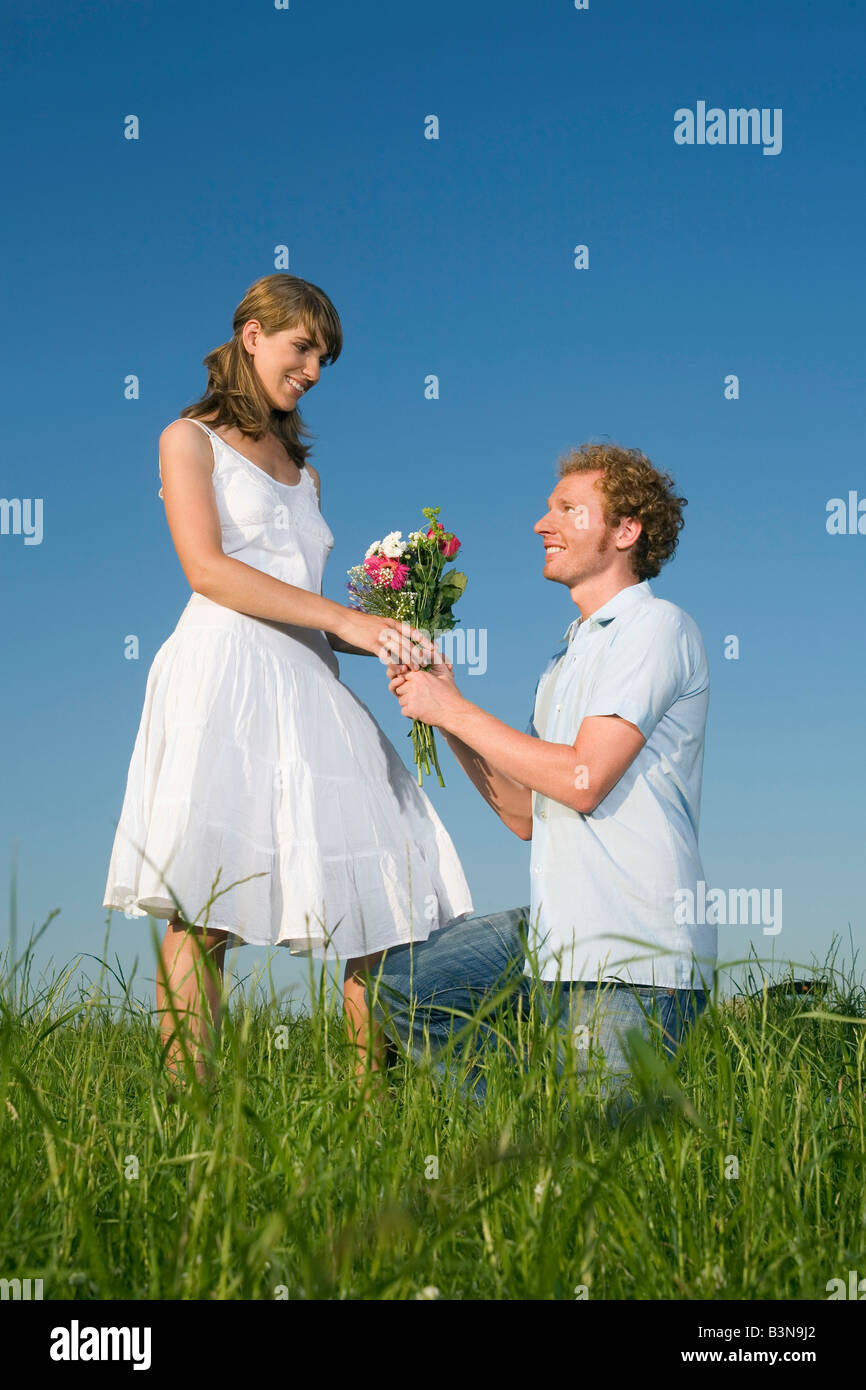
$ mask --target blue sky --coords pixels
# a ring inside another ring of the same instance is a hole
[[[522,729],[538,673],[575,612],[567,591],[542,580],[540,542],[531,529],[554,482],[556,456],[587,438],[641,447],[690,500],[680,551],[653,587],[697,618],[709,653],[712,686],[700,840],[708,884],[783,890],[784,926],[776,938],[747,927],[720,929],[720,960],[758,951],[801,962],[824,956],[834,933],[863,944],[864,739],[863,536],[826,533],[828,499],[866,493],[863,459],[863,26],[854,3],[610,4],[443,2],[434,7],[297,0],[288,8],[211,4],[78,5],[51,13],[28,2],[7,17],[3,91],[8,205],[0,230],[7,284],[3,497],[43,498],[42,544],[0,535],[4,618],[2,874],[18,852],[18,939],[60,907],[36,954],[39,965],[103,950],[107,915],[100,903],[149,664],[189,597],[157,494],[157,435],[206,385],[202,356],[230,335],[232,311],[251,282],[274,269],[274,247],[290,246],[290,271],[323,287],[341,313],[346,348],[304,407],[323,481],[323,511],[336,536],[324,592],[340,600],[346,571],[385,530],[415,528],[423,505],[437,505],[462,539],[470,584],[459,610],[464,624],[488,629],[487,673],[461,679],[469,697]],[[478,912],[526,902],[529,852],[487,809],[445,750],[446,790],[429,789],[463,857]],[[759,146],[674,144],[674,111],[698,104],[783,110],[783,150],[767,157]],[[374,660],[343,657],[342,673],[409,760],[406,726]],[[108,950],[143,982],[154,975],[148,926],[112,913]],[[277,952],[277,984],[303,980],[304,968]],[[236,956],[242,973],[264,964],[264,954],[248,947]],[[124,117],[139,116],[140,140],[123,139]],[[140,377],[140,400],[123,398],[127,374]],[[124,637],[139,637],[140,660],[124,660]],[[439,375],[440,400],[424,399],[427,374]],[[589,246],[589,269],[573,268],[575,245]],[[740,399],[724,399],[727,374],[739,376]],[[424,140],[427,115],[439,116],[440,139]],[[724,660],[727,635],[739,637],[740,659]]]

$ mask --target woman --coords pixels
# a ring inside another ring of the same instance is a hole
[[[418,939],[473,910],[459,858],[437,814],[363,703],[340,680],[335,651],[406,659],[408,639],[395,622],[367,615],[321,596],[322,574],[334,538],[320,512],[320,484],[297,405],[343,348],[337,311],[320,288],[287,274],[272,274],[252,284],[235,312],[232,338],[206,356],[207,391],[160,434],[160,491],[176,552],[193,592],[174,631],[158,651],[151,668],[108,874],[104,906],[169,919],[158,966],[157,1009],[170,1067],[176,1070],[184,1053],[184,1022],[190,1030],[198,1076],[207,1073],[206,1045],[218,1023],[225,944],[285,945],[291,952],[345,960],[344,1005],[348,1033],[358,1048],[358,1069],[380,1067],[383,1055],[364,1001],[364,974],[390,945]]]

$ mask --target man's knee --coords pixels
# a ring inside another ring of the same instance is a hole
[[[523,944],[530,909],[518,908],[462,920],[433,933],[424,941],[388,949],[371,974],[364,993],[368,1008],[388,1036],[404,1041],[423,1032],[439,1039],[454,1028],[457,1018],[465,1022],[476,1009],[509,999],[525,982]]]

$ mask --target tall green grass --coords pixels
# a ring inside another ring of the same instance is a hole
[[[559,1077],[539,1010],[521,1020],[489,1014],[498,1041],[486,1056],[489,1096],[482,1106],[452,1084],[440,1085],[430,1068],[400,1060],[387,1073],[387,1094],[364,1103],[353,1075],[338,996],[322,975],[308,1012],[292,1011],[265,977],[252,993],[235,988],[224,1017],[214,1083],[171,1095],[153,1015],[118,969],[107,964],[86,984],[72,966],[34,981],[32,941],[17,961],[7,951],[0,989],[0,1276],[43,1279],[46,1299],[575,1299],[708,1299],[825,1298],[828,1279],[866,1272],[863,1081],[866,1008],[862,986],[828,961],[822,969],[823,995],[787,998],[766,992],[712,1003],[672,1062],[656,1043],[635,1040],[633,1108],[618,1126],[609,1124],[598,1077],[582,1078],[571,1063]],[[449,1076],[459,1083],[466,1052],[453,1054]],[[513,1061],[524,1050],[530,1059],[524,1072]],[[479,1019],[461,1025],[470,1039]]]

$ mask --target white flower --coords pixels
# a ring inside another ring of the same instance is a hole
[[[415,543],[425,538],[425,533],[418,531],[409,532],[409,544]]]
[[[385,536],[381,543],[382,552],[386,557],[400,559],[406,548],[406,544],[402,539],[402,533],[398,530]]]
[[[437,1299],[441,1297],[440,1291],[437,1286],[427,1285],[420,1292],[415,1295],[416,1301],[433,1300]]]
[[[369,546],[365,554],[365,559],[369,558],[375,554],[379,553],[382,543],[381,541],[376,541]]]

